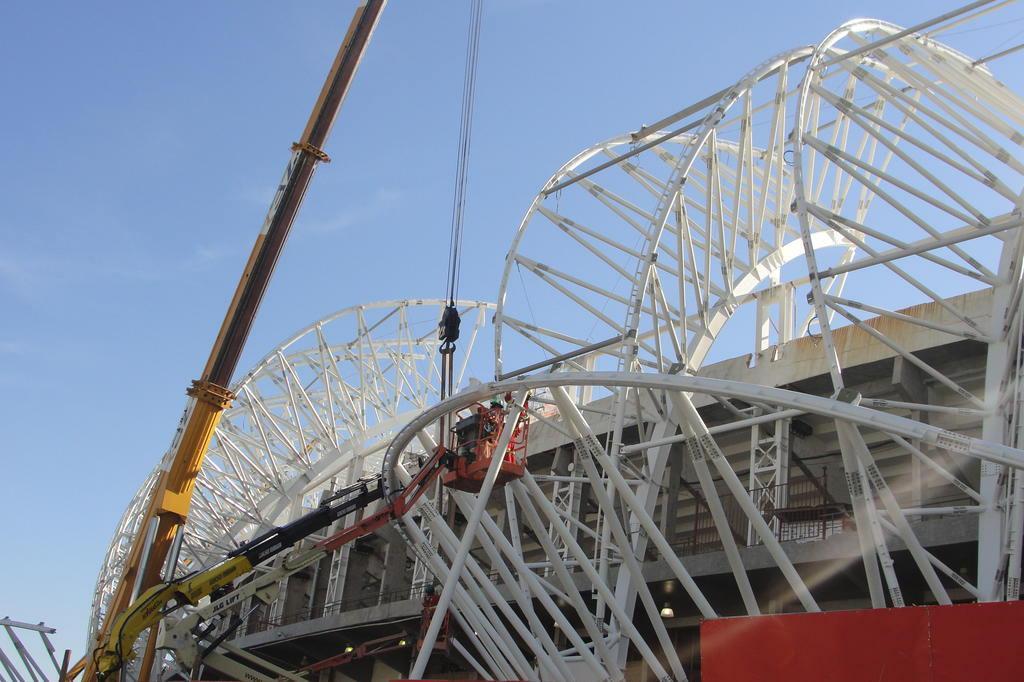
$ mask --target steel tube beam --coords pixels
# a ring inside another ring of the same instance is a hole
[[[442,590],[440,598],[424,638],[424,644],[418,655],[411,671],[412,678],[422,677],[442,622],[443,616],[451,602],[452,596],[466,560],[475,539],[476,532],[497,478],[503,456],[509,445],[516,424],[522,411],[526,393],[520,392],[517,396],[511,409],[507,415],[490,464],[480,489],[477,504],[468,520],[456,555],[453,559],[448,577]]]
[[[670,397],[674,407],[680,411],[681,423],[687,423],[698,440],[698,446],[707,448],[709,457],[736,500],[744,511],[768,552],[773,558],[800,602],[807,611],[816,612],[820,610],[803,581],[759,511],[754,505],[748,493],[710,435],[698,413],[687,395],[683,393],[674,393]]]

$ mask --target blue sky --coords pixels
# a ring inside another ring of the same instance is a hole
[[[0,11],[0,126],[4,131],[0,168],[4,212],[0,213],[0,407],[3,418],[0,541],[0,615],[55,625],[57,646],[81,655],[92,584],[114,525],[131,495],[165,450],[183,403],[183,389],[200,370],[269,200],[350,17],[355,1],[311,2],[5,3]],[[951,2],[904,1],[660,2],[486,0],[470,180],[462,295],[493,300],[505,251],[526,206],[550,173],[583,146],[664,116],[732,82],[764,58],[789,47],[816,42],[841,21],[866,14],[907,26],[956,6]],[[293,330],[334,309],[376,299],[442,296],[468,2],[394,0],[388,7],[327,148],[335,162],[319,170],[263,306],[240,371]],[[952,44],[980,56],[1024,29],[1023,22],[958,35]]]

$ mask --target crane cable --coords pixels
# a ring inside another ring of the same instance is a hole
[[[461,250],[464,228],[464,217],[469,157],[470,153],[483,2],[479,0],[471,0],[462,97],[454,192],[453,196],[445,299],[447,303],[440,320],[438,337],[441,344],[439,351],[441,355],[441,378],[440,397],[442,401],[453,392],[453,357],[459,335],[460,317],[456,304],[461,275]],[[445,419],[442,419],[439,443],[444,444],[446,440]]]

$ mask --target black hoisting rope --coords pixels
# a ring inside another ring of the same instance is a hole
[[[452,208],[446,290],[447,305],[443,311],[438,328],[438,337],[441,342],[439,350],[441,357],[441,375],[440,398],[444,400],[453,393],[453,357],[459,335],[461,319],[456,305],[461,274],[461,254],[468,173],[468,164],[470,151],[482,12],[482,0],[471,0],[461,111],[460,127],[457,151],[457,163]],[[445,445],[447,440],[446,419],[442,419],[439,443]]]

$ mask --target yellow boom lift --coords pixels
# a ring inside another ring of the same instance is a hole
[[[157,622],[167,599],[154,598],[165,580],[172,581],[196,478],[223,410],[229,406],[234,396],[228,388],[261,301],[317,165],[330,160],[322,149],[387,0],[363,0],[357,9],[300,140],[293,145],[293,154],[254,246],[200,379],[187,390],[190,399],[167,461],[152,494],[138,533],[128,554],[122,576],[97,635],[95,655],[85,657],[67,674],[70,680],[85,668],[85,681],[100,679],[117,670],[131,654],[121,646],[127,641],[129,648],[138,635]],[[198,599],[232,578],[206,573],[195,576],[189,583],[188,600]],[[139,679],[148,679],[153,660],[155,637],[150,637],[141,666]],[[245,560],[218,567],[236,576]]]

